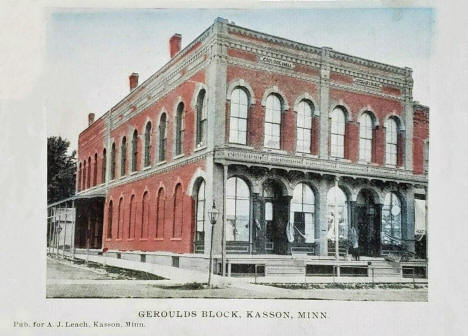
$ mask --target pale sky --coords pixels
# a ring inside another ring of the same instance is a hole
[[[47,79],[43,88],[47,118],[47,136],[60,135],[70,140],[74,149],[77,143],[78,134],[87,126],[87,114],[93,112],[98,118],[113,106],[129,92],[128,75],[132,72],[139,72],[140,84],[169,60],[168,39],[175,33],[182,34],[182,47],[184,47],[211,25],[216,17],[223,17],[244,27],[319,47],[324,46],[353,55],[398,66],[408,66],[413,69],[414,85],[414,99],[424,104],[430,104],[429,76],[431,56],[433,50],[434,10],[421,8],[405,9],[350,8],[346,9],[270,9],[249,10],[197,9],[171,9],[57,10],[51,11],[47,20],[45,71]]]

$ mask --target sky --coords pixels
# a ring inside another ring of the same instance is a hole
[[[430,101],[430,71],[434,29],[434,10],[427,8],[330,8],[286,9],[265,8],[248,10],[238,9],[85,9],[58,9],[50,11],[47,18],[45,57],[45,81],[41,88],[44,92],[47,132],[48,136],[59,135],[70,140],[72,149],[76,148],[78,135],[87,125],[87,113],[95,113],[97,119],[129,93],[128,77],[131,72],[139,72],[140,84],[169,60],[168,39],[175,33],[182,34],[182,49],[214,22],[216,17],[223,17],[241,26],[273,35],[320,47],[327,46],[341,52],[397,66],[407,66],[413,68],[414,88],[414,99],[428,105]]]

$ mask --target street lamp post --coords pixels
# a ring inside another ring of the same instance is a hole
[[[211,282],[213,263],[213,243],[214,227],[216,223],[219,212],[216,208],[215,202],[213,200],[213,204],[212,207],[210,211],[208,211],[210,222],[212,225],[211,230],[210,251],[209,273],[208,282],[208,286],[211,287]]]

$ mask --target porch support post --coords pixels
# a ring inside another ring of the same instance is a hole
[[[259,193],[252,193],[252,200],[253,212],[252,210],[253,217],[252,219],[256,234],[254,238],[254,248],[257,254],[265,254],[265,235],[266,231],[265,228],[265,224],[263,220],[261,215],[262,213],[261,208],[262,210],[262,201],[260,197]]]
[[[383,205],[381,204],[375,204],[375,210],[376,210],[374,222],[374,238],[373,236],[374,242],[374,255],[378,257],[382,254],[381,251],[382,244],[381,243],[381,236],[382,214],[382,209]]]
[[[317,240],[318,246],[316,254],[323,256],[328,256],[328,240],[327,242],[328,234],[328,223],[327,204],[328,184],[326,179],[322,178],[320,181],[318,188],[319,188],[319,192],[318,199],[319,197],[317,229],[316,236],[320,238]]]
[[[415,222],[414,209],[414,187],[410,185],[407,187],[406,198],[406,211],[405,215],[406,219],[406,226],[403,231],[403,239],[405,240],[404,244],[406,249],[411,252],[415,253],[415,245],[414,238],[415,240],[414,229],[415,225],[414,220]]]

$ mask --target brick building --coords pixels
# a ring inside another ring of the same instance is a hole
[[[427,196],[428,108],[412,100],[412,70],[380,63],[341,53],[327,47],[314,47],[240,27],[229,21],[219,18],[207,29],[181,51],[181,36],[176,34],[169,41],[170,61],[143,83],[138,84],[138,74],[130,74],[130,93],[99,119],[89,116],[89,127],[80,134],[78,148],[76,245],[81,247],[104,248],[112,253],[154,262],[170,263],[175,257],[180,267],[205,268],[207,264],[212,226],[207,218],[214,201],[220,214],[214,229],[213,249],[217,260],[257,256],[265,259],[292,255],[327,256],[336,252],[336,241],[344,254],[356,234],[362,256],[378,257],[393,251],[415,251],[415,222],[415,204]]]

